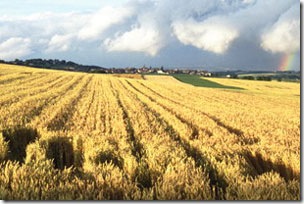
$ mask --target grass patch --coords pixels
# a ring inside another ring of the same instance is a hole
[[[194,75],[182,74],[174,74],[173,77],[182,82],[185,83],[191,84],[191,85],[200,87],[215,88],[229,89],[233,89],[244,90],[243,88],[231,86],[227,86],[214,82],[211,81],[206,79],[201,78],[201,76]]]

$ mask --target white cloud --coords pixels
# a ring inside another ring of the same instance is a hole
[[[198,22],[191,19],[184,21],[178,21],[173,23],[173,31],[175,35],[183,44],[187,45],[191,45],[201,49],[219,54],[223,54],[229,47],[232,42],[238,37],[238,31],[231,26],[225,24],[222,20],[216,19],[209,19],[202,22]]]
[[[144,27],[138,27],[136,28],[135,28],[130,31],[126,32],[119,36],[114,39],[109,39],[111,38],[106,39],[104,43],[108,51],[123,51],[142,52],[146,53],[152,56],[155,56],[161,48],[162,46],[162,39],[160,34],[159,31],[154,28]]]
[[[25,56],[29,53],[35,57],[70,57],[77,60],[81,56],[86,59],[93,59],[99,63],[108,60],[109,64],[114,63],[117,56],[126,56],[127,60],[121,58],[121,64],[127,63],[131,59],[136,59],[140,55],[142,61],[154,60],[155,62],[161,59],[169,62],[173,53],[189,52],[182,46],[173,44],[179,41],[183,44],[199,48],[189,50],[201,56],[207,55],[219,59],[214,53],[221,54],[221,60],[226,60],[229,55],[235,57],[235,61],[240,60],[236,57],[240,53],[244,53],[249,44],[257,50],[247,52],[256,56],[266,55],[263,49],[269,52],[292,52],[299,48],[299,10],[300,6],[298,0],[211,0],[173,0],[123,0],[117,1],[104,0],[87,3],[83,0],[76,0],[79,6],[72,5],[74,1],[69,0],[64,3],[64,7],[56,9],[60,2],[56,0],[47,0],[47,3],[36,4],[29,10],[24,8],[22,3],[18,0],[24,12],[8,12],[14,7],[13,3],[5,2],[7,12],[0,14],[0,43],[1,47],[0,58],[15,58]],[[146,54],[130,56],[132,51]],[[113,54],[111,52],[125,52],[122,54]],[[52,3],[53,7],[43,7]],[[201,59],[190,59],[197,62]],[[210,53],[200,52],[201,49]],[[173,58],[171,64],[176,64]],[[161,48],[164,52],[159,55]],[[268,61],[276,61],[272,59]]]
[[[103,46],[109,51],[129,51],[142,52],[154,56],[164,47],[173,42],[175,42],[173,36],[185,45],[191,45],[203,50],[219,54],[227,51],[233,41],[249,34],[249,38],[260,35],[260,33],[269,23],[273,19],[277,19],[279,14],[287,9],[295,0],[284,1],[276,4],[277,8],[271,13],[267,12],[273,5],[277,1],[273,0],[264,1],[260,0],[189,0],[186,6],[183,0],[133,0],[123,6],[117,7],[107,6],[95,11],[85,12],[70,12],[64,13],[40,12],[25,16],[2,16],[0,19],[0,41],[4,41],[10,38],[15,37],[27,38],[31,39],[36,50],[43,52],[70,51],[79,46],[84,46],[88,43],[96,43],[96,49],[99,48],[100,42],[104,42]],[[294,24],[290,25],[278,23],[279,25],[274,26],[263,35],[263,39],[267,39],[276,34],[277,41],[265,40],[263,42],[263,48],[270,51],[274,51],[277,49],[270,49],[270,43],[274,44],[281,39],[286,38],[289,42],[294,38],[291,36],[287,36],[285,29],[293,31],[295,28]],[[253,30],[257,32],[250,32]]]
[[[136,17],[131,20],[126,22],[127,26],[117,31],[114,36],[111,36],[105,39],[103,44],[108,52],[139,52],[144,53],[148,56],[152,57],[156,56],[161,49],[170,41],[170,30],[167,13],[163,12],[157,3],[152,0],[148,1],[146,0],[144,1],[133,1],[128,4],[128,7],[131,7],[136,13]]]
[[[12,37],[14,38],[9,38],[9,39],[1,43],[0,44],[0,59],[9,60],[10,60],[26,56],[30,54],[31,54],[32,50],[31,49],[31,40],[28,38],[16,38]]]
[[[121,8],[105,7],[90,16],[88,22],[83,26],[79,32],[78,37],[82,40],[90,40],[98,38],[102,35],[104,31],[113,25],[123,22],[126,18],[132,16],[133,12],[132,8]]]
[[[71,47],[72,42],[73,38],[73,35],[56,35],[52,37],[48,44],[48,48],[47,48],[46,52],[63,52],[68,51]]]
[[[298,50],[300,46],[300,34],[299,30],[300,26],[300,21],[298,20],[291,20],[289,21],[281,22],[273,26],[271,30],[262,36],[262,41],[261,45],[266,51],[270,51],[274,53],[292,53]]]
[[[289,54],[298,51],[300,47],[300,20],[297,16],[296,12],[299,12],[299,6],[295,5],[284,14],[281,16],[279,20],[264,33],[261,38],[262,42],[261,41],[261,46],[264,50],[269,51],[275,53],[285,53]]]
[[[243,3],[246,4],[251,4],[255,2],[255,0],[243,0]]]

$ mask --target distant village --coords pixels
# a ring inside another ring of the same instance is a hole
[[[198,70],[176,68],[174,69],[165,69],[161,66],[162,67],[148,67],[144,66],[140,68],[129,67],[123,68],[106,68],[98,66],[92,65],[83,65],[79,64],[69,61],[55,59],[34,59],[22,60],[16,59],[13,61],[8,61],[0,60],[0,63],[5,63],[10,64],[27,66],[41,68],[51,69],[55,69],[71,71],[77,71],[95,73],[119,74],[125,73],[128,74],[162,74],[166,75],[173,74],[185,74],[205,76],[211,76],[212,74],[205,70],[196,69]]]
[[[91,69],[90,72],[100,72],[112,74],[116,73],[123,74],[123,73],[130,74],[161,74],[165,75],[176,74],[185,74],[194,75],[205,76],[207,77],[212,75],[211,73],[205,70],[201,70],[181,69],[170,69],[166,70],[162,67],[158,68],[147,67],[143,66],[142,68],[109,68],[105,70]]]
[[[8,61],[0,60],[0,63],[4,63],[8,64],[19,65],[41,68],[62,70],[78,72],[96,73],[113,74],[143,74],[141,75],[150,74],[167,75],[180,74],[184,74],[201,76],[208,77],[217,77],[234,78],[252,80],[258,80],[269,81],[273,80],[284,81],[300,81],[301,77],[300,71],[260,71],[254,70],[256,71],[237,70],[215,71],[211,72],[201,68],[196,69],[186,68],[173,68],[171,69],[162,67],[146,67],[145,65],[140,68],[131,67],[121,68],[106,68],[94,65],[84,65],[69,61],[54,59],[32,59],[22,60],[16,59],[13,61]]]

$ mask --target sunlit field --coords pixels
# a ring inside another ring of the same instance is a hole
[[[231,79],[207,78],[226,87],[238,87],[242,89],[196,87],[182,82],[170,76],[157,76],[90,74],[39,69],[0,64],[0,198],[4,200],[109,200],[300,200],[300,83],[254,81]]]

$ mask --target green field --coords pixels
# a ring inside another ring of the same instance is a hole
[[[273,73],[260,73],[242,74],[238,74],[238,78],[242,79],[246,79],[246,77],[251,77],[251,80],[264,80],[269,81],[273,80],[291,82],[300,82],[300,77],[301,79],[300,73],[279,73],[281,72],[277,73],[271,72]]]
[[[205,79],[200,76],[195,75],[181,74],[174,74],[173,77],[182,82],[190,84],[194,86],[202,87],[213,88],[230,89],[236,89],[243,90],[243,88],[232,86],[226,86],[209,80]]]

